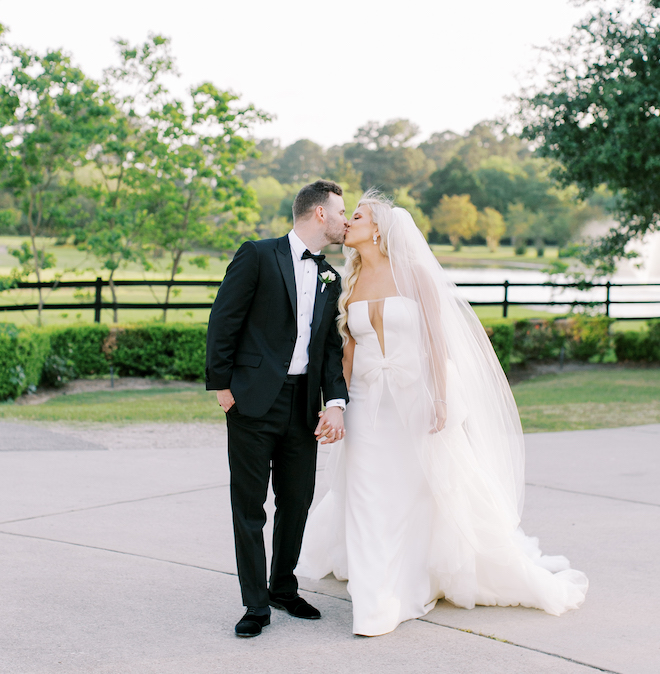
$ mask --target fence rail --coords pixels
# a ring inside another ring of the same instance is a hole
[[[611,289],[641,287],[645,288],[660,287],[660,283],[614,283],[608,282],[600,284],[556,283],[552,282],[536,283],[511,282],[506,281],[499,283],[457,283],[457,287],[476,288],[503,288],[503,299],[496,301],[470,301],[471,306],[502,306],[502,317],[507,317],[510,306],[603,306],[605,315],[610,316],[611,305],[634,305],[657,304],[660,318],[660,292],[657,299],[643,300],[611,300]],[[94,322],[101,322],[101,310],[138,309],[167,310],[186,309],[210,309],[213,302],[110,302],[102,300],[103,289],[110,286],[109,282],[99,277],[94,281],[20,282],[13,286],[17,289],[32,289],[95,288],[95,293],[93,302],[53,303],[44,303],[42,310],[94,310]],[[543,301],[532,300],[514,301],[509,299],[509,289],[518,287],[559,288],[572,288],[580,290],[589,290],[601,288],[605,289],[605,300],[586,299],[582,300],[553,299]],[[141,280],[117,280],[112,283],[116,287],[219,287],[222,281],[200,280],[149,281]],[[17,305],[0,305],[0,312],[30,311],[39,309],[38,303]],[[616,320],[644,320],[652,317],[618,316]]]

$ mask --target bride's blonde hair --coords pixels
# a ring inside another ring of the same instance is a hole
[[[348,303],[360,273],[362,265],[361,257],[356,249],[343,246],[343,252],[346,258],[344,272],[342,279],[342,291],[338,301],[339,314],[337,318],[338,330],[342,339],[342,344],[345,346],[351,336],[348,327]],[[379,243],[379,250],[384,256],[388,257],[387,243],[389,230],[392,224],[392,212],[393,202],[375,189],[371,188],[363,194],[356,208],[364,205],[369,208],[372,220],[378,227],[380,236]]]

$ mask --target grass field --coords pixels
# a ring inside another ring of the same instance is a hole
[[[44,403],[36,405],[18,405],[11,403],[0,404],[0,418],[7,419],[45,421],[121,423],[160,422],[187,422],[185,423],[224,421],[224,414],[217,404],[214,392],[207,392],[201,383],[197,389],[172,387],[127,391],[106,391],[58,396]]]
[[[578,430],[660,423],[660,368],[648,369],[630,369],[613,368],[605,370],[584,371],[540,376],[513,386],[513,391],[518,404],[524,429],[528,433],[548,431]],[[145,422],[219,422],[224,420],[224,415],[217,405],[214,393],[205,391],[200,383],[199,388],[179,388],[173,387],[131,391],[109,391],[58,396],[40,405],[19,405],[8,403],[0,405],[0,418],[25,421],[104,422],[123,424]]]
[[[518,404],[525,432],[533,432],[608,428],[655,423],[660,423],[660,368],[648,369],[627,369],[614,368],[605,370],[586,371],[540,376],[513,386],[513,391]]]

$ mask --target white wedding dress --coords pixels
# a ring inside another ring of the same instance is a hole
[[[491,605],[536,607],[556,615],[583,603],[588,584],[585,574],[570,569],[564,557],[542,557],[536,540],[524,536],[495,482],[481,464],[463,428],[468,413],[456,369],[449,360],[447,378],[448,421],[441,433],[429,435],[428,404],[423,398],[424,355],[410,345],[419,344],[420,312],[414,299],[398,296],[375,301],[357,301],[349,304],[348,327],[356,343],[346,419],[346,440],[332,445],[326,473],[331,488],[309,517],[297,574],[318,580],[331,572],[340,580],[347,579],[353,605],[353,632],[362,635],[380,635],[394,630],[402,621],[422,617],[443,597],[459,606]]]

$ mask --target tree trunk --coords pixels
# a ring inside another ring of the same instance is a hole
[[[36,241],[37,228],[35,225],[33,217],[33,212],[35,197],[34,193],[31,193],[30,197],[30,201],[28,209],[28,222],[33,254],[35,274],[38,283],[41,283],[41,278],[38,251]],[[37,322],[38,326],[42,326],[43,295],[41,286],[38,289],[38,315]]]
[[[172,267],[170,279],[169,279],[171,284],[174,280],[175,276],[177,272],[179,263],[183,254],[183,250],[178,250],[175,254]],[[166,290],[165,305],[163,309],[163,323],[167,322],[166,321],[167,311],[167,305],[169,301],[171,290],[171,285],[168,285]]]
[[[110,273],[109,280],[109,287],[111,292],[113,304],[113,319],[113,323],[118,323],[118,311],[116,305],[117,301],[116,290],[113,279],[114,272],[114,268]]]

